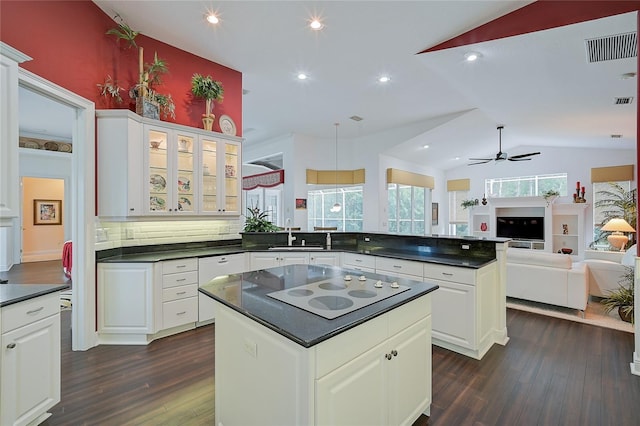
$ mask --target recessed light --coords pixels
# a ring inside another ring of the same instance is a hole
[[[304,73],[299,73],[297,76],[298,79],[301,80],[305,80],[309,77]]]
[[[475,61],[483,56],[480,53],[476,52],[469,52],[464,55],[466,61],[471,62]]]
[[[382,83],[386,83],[390,81],[390,77],[385,75],[386,76],[380,76],[378,79],[379,82]]]
[[[424,145],[423,147],[424,149],[428,149],[429,147],[429,145]]]
[[[214,24],[220,23],[219,22],[219,18],[213,13],[209,13],[206,17],[206,19],[209,23]]]
[[[456,161],[461,159],[459,158],[461,157],[455,157],[454,160],[456,160]]]
[[[317,19],[312,19],[309,25],[311,29],[315,30],[319,30],[323,29],[324,26],[320,20],[316,18]]]

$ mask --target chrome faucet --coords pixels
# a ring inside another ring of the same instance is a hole
[[[292,246],[293,245],[293,241],[296,240],[296,237],[292,235],[291,218],[287,218],[285,222],[285,230],[289,229],[288,230],[288,246]]]

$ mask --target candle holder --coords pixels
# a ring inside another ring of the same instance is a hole
[[[573,195],[573,202],[576,203],[586,203],[585,192],[585,188],[584,186],[580,186],[580,182],[578,181],[576,185],[576,191]]]

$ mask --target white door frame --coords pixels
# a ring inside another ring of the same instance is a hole
[[[19,84],[33,91],[67,105],[75,109],[72,137],[73,148],[72,155],[72,172],[70,193],[71,201],[71,238],[73,242],[72,256],[73,260],[72,277],[73,286],[72,299],[72,350],[86,350],[97,345],[96,319],[95,248],[95,103],[19,67]]]

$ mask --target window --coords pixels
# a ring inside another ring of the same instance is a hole
[[[625,220],[633,222],[632,218],[628,217],[624,217],[625,210],[630,211],[635,211],[635,191],[631,192],[631,181],[620,181],[618,182],[593,182],[593,239],[595,248],[609,249],[609,244],[606,238],[609,233],[602,233],[599,229],[606,223],[607,219],[616,216],[623,217]],[[630,223],[635,229],[636,223]],[[624,207],[629,204],[629,208]]]
[[[346,187],[330,188],[309,190],[307,196],[308,222],[308,229],[311,230],[316,226],[321,227],[329,227],[336,226],[338,231],[363,231],[363,186],[348,186]],[[340,212],[331,212],[331,207],[337,202],[341,204],[342,208]]]
[[[393,233],[404,234],[422,235],[426,234],[425,217],[426,188],[399,184],[388,184],[388,220],[389,232]]]
[[[567,173],[560,173],[555,174],[502,178],[485,179],[485,194],[489,197],[515,197],[538,196],[542,195],[545,191],[553,189],[559,192],[562,197],[567,195]]]
[[[469,225],[468,221],[469,219],[468,211],[461,206],[463,200],[469,197],[469,191],[449,191],[449,235],[462,236],[468,235]]]
[[[245,191],[245,206],[249,208],[259,207],[260,211],[266,212],[269,221],[277,225],[282,226],[281,211],[282,209],[281,204],[282,184],[274,188],[265,188],[259,187],[251,190]]]

